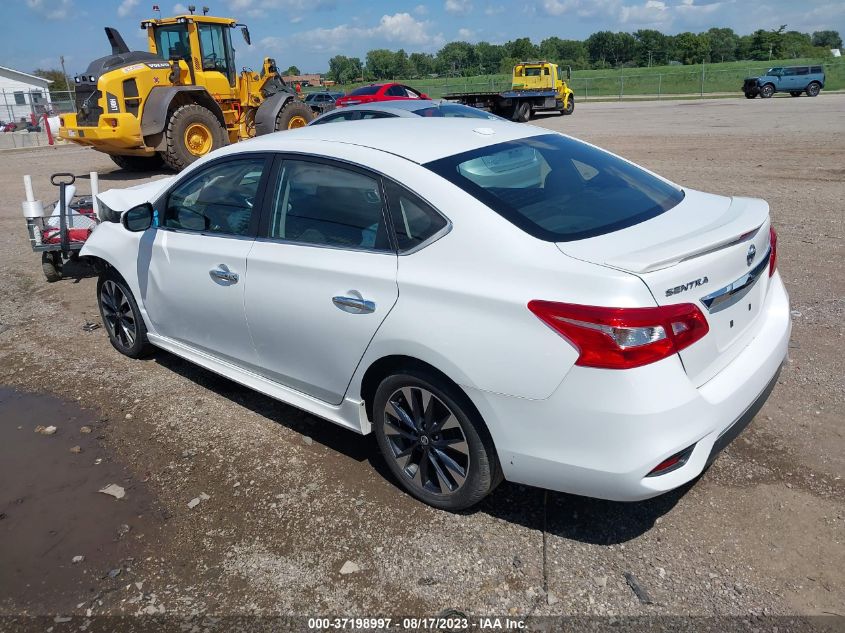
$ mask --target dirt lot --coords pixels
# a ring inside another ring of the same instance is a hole
[[[94,278],[84,273],[47,285],[26,238],[20,207],[23,173],[33,174],[40,198],[53,199],[48,174],[72,169],[87,191],[87,171],[99,170],[103,187],[138,184],[138,177],[118,171],[106,156],[74,147],[0,154],[0,386],[0,614],[244,614],[433,615],[451,608],[475,615],[718,615],[845,614],[845,437],[845,357],[842,352],[845,317],[845,95],[814,98],[579,105],[574,117],[544,117],[536,123],[597,143],[690,187],[719,193],[762,197],[769,201],[779,234],[780,269],[791,296],[794,320],[790,359],[773,394],[753,423],[701,479],[681,490],[637,505],[610,503],[504,484],[474,512],[456,515],[433,510],[404,495],[390,479],[371,440],[334,427],[161,352],[142,362],[126,359],[110,348],[104,330],[82,331],[86,322],[98,322]],[[626,581],[625,572],[633,574],[652,602],[641,602]],[[110,482],[126,488],[121,501],[96,491]],[[38,424],[58,427],[54,436],[33,433]],[[359,571],[340,574],[347,560]]]

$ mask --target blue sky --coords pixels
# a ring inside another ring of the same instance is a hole
[[[259,66],[264,55],[274,56],[282,69],[293,63],[304,72],[325,72],[328,59],[335,54],[363,57],[371,48],[383,47],[397,50],[434,52],[446,42],[456,40],[502,42],[527,35],[537,42],[549,36],[580,39],[599,29],[634,31],[639,28],[656,28],[668,33],[705,30],[713,26],[728,26],[740,33],[787,24],[789,29],[808,31],[834,29],[845,35],[845,0],[577,0],[418,0],[409,2],[376,0],[208,0],[204,3],[216,14],[237,18],[250,26],[253,44],[250,48],[236,36],[238,65]],[[58,57],[64,54],[69,75],[83,71],[90,60],[110,52],[102,27],[118,27],[131,49],[147,46],[138,22],[145,17],[153,17],[151,0],[12,0],[4,4],[0,64],[28,72],[38,67],[58,67]],[[189,2],[177,3],[166,0],[158,3],[165,16],[184,11]]]

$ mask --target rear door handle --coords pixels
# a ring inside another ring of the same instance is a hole
[[[336,307],[346,312],[354,314],[363,314],[375,312],[376,304],[373,302],[361,298],[345,296],[334,296],[332,301]]]
[[[231,283],[237,283],[239,280],[239,276],[238,274],[222,268],[216,268],[209,271],[211,276],[214,278]]]

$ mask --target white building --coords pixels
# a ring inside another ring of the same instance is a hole
[[[48,86],[52,81],[7,67],[0,66],[0,120],[7,122],[12,121],[29,120],[31,113],[38,115],[43,114],[51,102]]]

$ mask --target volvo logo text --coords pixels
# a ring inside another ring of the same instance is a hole
[[[749,267],[752,263],[756,254],[756,248],[754,244],[751,244],[748,249],[746,257],[746,262]]]

